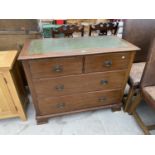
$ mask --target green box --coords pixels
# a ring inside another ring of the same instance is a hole
[[[54,28],[52,29],[57,28],[58,28],[62,25],[48,24],[43,24],[42,26],[44,38],[51,38],[52,36],[52,34],[51,29]]]

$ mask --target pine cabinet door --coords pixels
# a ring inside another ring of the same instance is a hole
[[[0,73],[0,117],[4,117],[3,116],[12,114],[16,113],[16,109],[13,103],[13,101],[8,88],[5,80],[3,74]]]

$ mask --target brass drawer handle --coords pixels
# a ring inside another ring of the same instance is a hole
[[[110,60],[108,60],[104,62],[104,66],[107,67],[111,67],[112,65],[112,61]]]
[[[100,83],[102,85],[107,85],[108,84],[108,80],[101,80]]]
[[[102,103],[106,101],[106,97],[100,97],[99,99],[99,103],[100,102]]]
[[[58,85],[54,88],[58,91],[63,91],[64,89],[64,85]]]
[[[56,106],[57,108],[62,109],[65,107],[65,103],[58,103]]]
[[[58,73],[63,72],[63,67],[60,65],[55,65],[53,68],[53,72],[57,72]]]

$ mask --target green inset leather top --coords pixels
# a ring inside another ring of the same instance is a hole
[[[98,37],[88,37],[68,38],[62,38],[38,39],[32,40],[26,43],[19,57],[19,59],[32,59],[50,57],[72,56],[81,55],[105,53],[113,52],[126,51],[134,51],[139,50],[139,48],[122,39],[118,37],[112,36],[102,36]]]

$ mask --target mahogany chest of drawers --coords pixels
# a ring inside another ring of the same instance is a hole
[[[22,51],[20,54],[19,58],[22,62],[27,78],[36,112],[36,119],[38,124],[46,123],[50,117],[83,111],[104,108],[111,108],[115,110],[121,107],[121,102],[128,77],[135,53],[139,48],[117,37],[110,36],[100,37],[93,37],[71,38],[45,39],[41,39],[31,40],[26,42]]]

